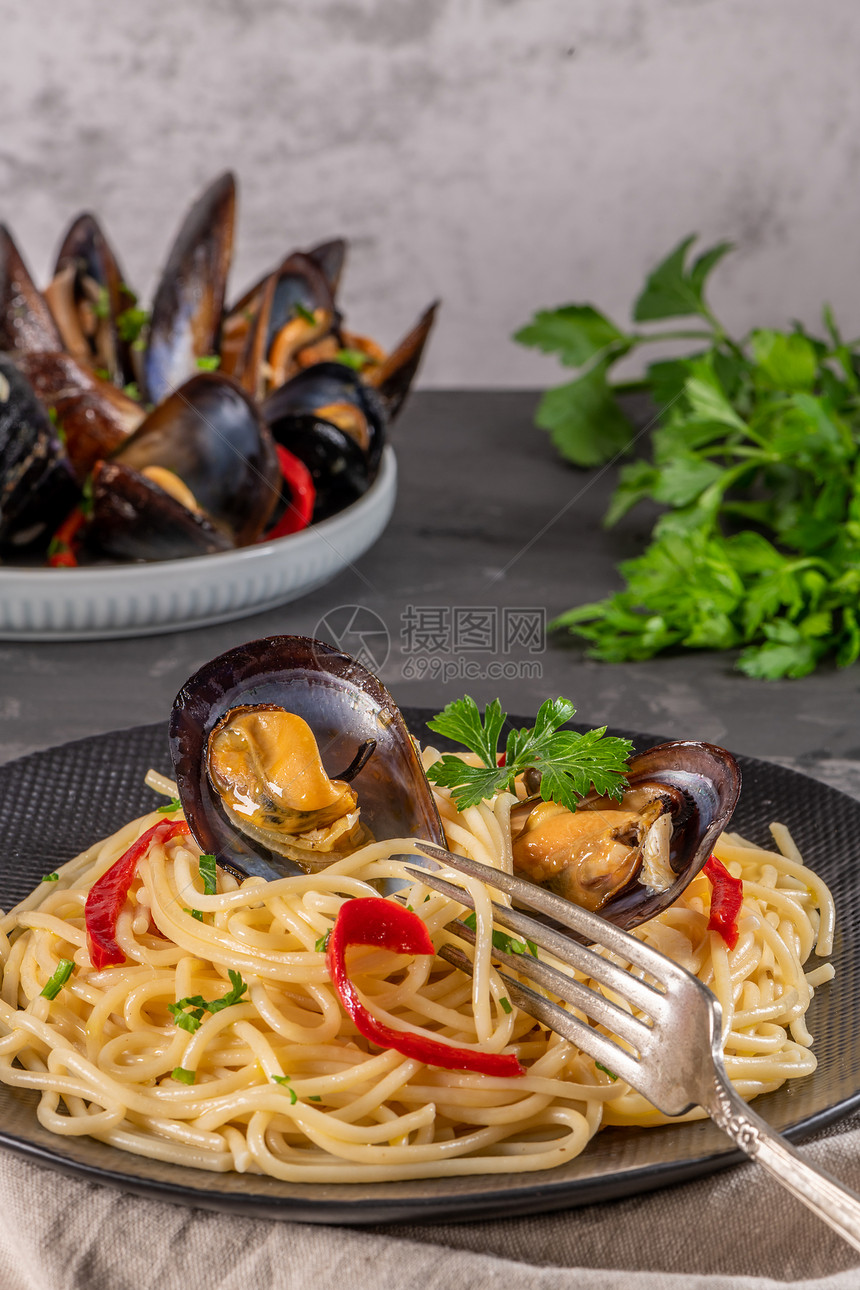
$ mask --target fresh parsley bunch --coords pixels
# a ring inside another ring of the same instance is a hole
[[[508,716],[496,699],[487,705],[483,719],[475,701],[468,696],[453,702],[427,724],[431,730],[465,746],[482,760],[482,766],[470,766],[454,754],[446,754],[428,770],[428,778],[438,785],[451,788],[454,801],[460,811],[505,790],[513,791],[516,776],[531,768],[541,772],[540,792],[543,800],[553,800],[573,810],[592,787],[600,794],[620,799],[626,785],[627,760],[633,745],[627,740],[605,735],[606,726],[583,733],[559,729],[576,713],[572,703],[562,698],[543,702],[533,728],[510,729],[501,766],[498,751],[499,738]]]
[[[554,623],[590,641],[592,656],[608,661],[642,660],[669,648],[742,649],[737,666],[750,676],[769,678],[805,676],[827,657],[844,667],[857,661],[860,648],[860,340],[844,340],[827,306],[823,313],[824,336],[816,337],[796,322],[790,332],[756,328],[740,340],[731,338],[713,315],[703,296],[708,274],[730,248],[724,242],[687,263],[693,238],[687,238],[653,271],[634,307],[635,322],[696,315],[702,328],[623,332],[590,305],[573,305],[541,313],[515,337],[583,368],[577,380],[545,394],[536,415],[566,458],[580,465],[595,465],[629,446],[632,431],[616,398],[621,385],[610,386],[607,378],[612,365],[635,347],[657,339],[700,340],[706,343],[690,356],[651,363],[638,387],[649,392],[660,413],[651,440],[652,458],[624,466],[605,521],[610,526],[641,500],[649,499],[665,506],[644,554],[619,566],[626,588],[605,600],[571,609]]]

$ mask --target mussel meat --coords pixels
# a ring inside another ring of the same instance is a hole
[[[415,747],[398,708],[380,681],[353,659],[321,641],[292,635],[249,642],[211,661],[185,683],[174,704],[170,724],[170,744],[180,797],[187,819],[200,846],[233,871],[270,877],[322,867],[367,838],[413,837],[441,843],[444,837],[432,794]]]
[[[585,798],[575,812],[534,795],[514,806],[511,817],[514,870],[520,877],[547,886],[567,900],[598,913],[625,929],[652,918],[677,898],[708,859],[713,844],[732,816],[740,790],[740,771],[732,755],[718,746],[690,741],[661,744],[631,759],[627,790],[619,802],[594,795]]]

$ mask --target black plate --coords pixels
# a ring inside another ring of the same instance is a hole
[[[713,1171],[743,1158],[708,1121],[651,1129],[608,1129],[599,1133],[579,1158],[560,1168],[536,1173],[360,1185],[293,1185],[254,1175],[208,1173],[137,1157],[85,1138],[61,1139],[42,1129],[35,1116],[36,1094],[0,1085],[0,1143],[53,1168],[130,1191],[188,1205],[270,1218],[319,1223],[377,1224],[400,1221],[463,1220],[549,1211],[637,1193]],[[755,841],[769,846],[768,822],[777,819],[789,826],[806,859],[829,882],[837,901],[836,981],[818,990],[808,1019],[819,1061],[818,1072],[757,1100],[756,1108],[776,1128],[797,1139],[841,1116],[860,1103],[860,951],[858,885],[860,803],[800,774],[750,758],[740,758],[745,784],[733,826]],[[143,775],[150,766],[169,773],[166,722],[77,741],[0,766],[0,904],[5,910],[28,893],[43,875],[156,803],[153,793],[142,785]],[[406,721],[419,738],[425,737],[426,710],[405,710]],[[658,740],[634,735],[637,747],[644,749]]]

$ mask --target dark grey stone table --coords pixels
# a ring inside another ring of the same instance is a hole
[[[576,603],[598,598],[618,585],[615,564],[638,550],[648,533],[647,517],[634,515],[612,533],[600,527],[615,472],[579,472],[560,463],[546,436],[531,425],[535,396],[528,393],[424,393],[415,395],[394,433],[401,480],[395,517],[377,546],[325,588],[278,609],[213,627],[153,637],[105,642],[0,642],[0,761],[88,734],[165,719],[174,695],[189,673],[205,660],[246,639],[282,632],[329,635],[320,621],[339,607],[360,606],[381,617],[391,642],[381,675],[400,702],[435,707],[468,691],[482,702],[498,695],[510,712],[530,713],[548,694],[570,696],[581,719],[678,737],[705,738],[755,756],[797,759],[806,765],[860,756],[860,667],[777,683],[754,682],[733,671],[731,655],[695,654],[626,665],[603,665],[587,659],[580,646],[528,641],[528,628]],[[346,621],[346,611],[328,618],[336,630]],[[384,637],[368,639],[381,660]]]

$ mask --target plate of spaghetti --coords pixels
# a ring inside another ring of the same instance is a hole
[[[0,1144],[62,1171],[175,1202],[269,1218],[358,1224],[542,1212],[627,1195],[724,1167],[740,1158],[720,1132],[696,1112],[670,1123],[620,1080],[512,1006],[479,934],[473,979],[430,954],[399,955],[364,944],[348,961],[363,1006],[379,1025],[464,1051],[521,1062],[517,1079],[494,1067],[437,1065],[367,1039],[334,987],[330,938],[344,905],[393,890],[439,946],[466,909],[423,887],[404,867],[408,845],[367,840],[323,869],[267,882],[210,865],[186,830],[175,796],[164,726],[159,724],[87,739],[29,756],[2,768],[0,892],[3,974],[0,996]],[[744,887],[735,946],[707,925],[715,884],[701,873],[674,904],[635,932],[701,976],[723,1003],[727,1073],[773,1127],[799,1138],[860,1103],[860,1054],[857,868],[860,802],[792,771],[741,757],[745,785],[731,828],[714,849],[719,862]],[[512,807],[503,794],[459,811],[448,788],[433,791],[448,843],[486,864],[503,866]],[[424,709],[403,712],[427,765],[440,755]],[[119,959],[95,954],[90,913],[96,891]],[[638,750],[658,740],[631,735]],[[122,861],[130,876],[117,886]]]

